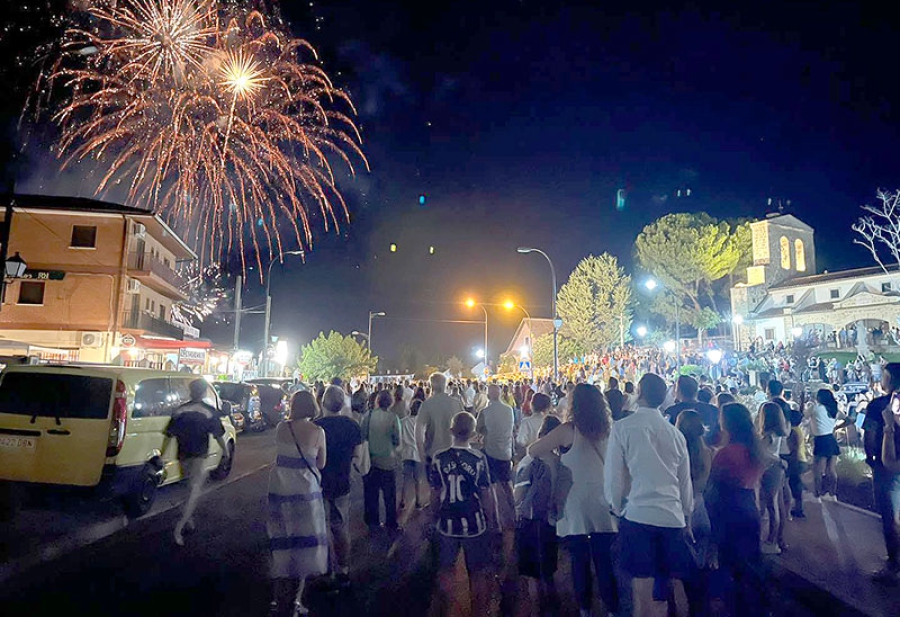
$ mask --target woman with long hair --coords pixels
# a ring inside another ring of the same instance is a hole
[[[324,430],[311,421],[318,415],[319,407],[312,392],[302,391],[293,395],[288,418],[276,427],[276,460],[269,477],[268,500],[269,513],[267,527],[272,555],[272,575],[274,586],[274,597],[271,609],[272,616],[307,615],[308,610],[301,601],[307,577],[326,573],[328,564],[328,537],[321,485],[321,472],[326,462],[326,443]]]
[[[740,403],[727,403],[721,409],[719,421],[723,445],[713,459],[708,486],[705,497],[711,523],[712,537],[718,548],[719,569],[717,573],[730,605],[731,614],[739,617],[763,614],[759,605],[762,594],[762,583],[760,542],[760,517],[755,495],[764,469],[764,457],[749,410]]]
[[[527,417],[531,416],[532,412],[532,400],[535,393],[530,387],[525,387],[523,400],[522,407],[523,416]]]
[[[816,403],[806,406],[810,421],[810,433],[813,437],[814,468],[813,469],[815,496],[821,499],[836,501],[835,495],[837,484],[836,462],[840,452],[840,448],[834,435],[834,431],[843,427],[844,423],[838,424],[839,411],[838,404],[831,389],[822,388],[816,392]]]
[[[568,544],[572,560],[572,575],[575,592],[582,616],[590,615],[592,594],[591,567],[593,563],[599,594],[609,612],[616,613],[619,609],[619,594],[612,563],[612,545],[617,533],[617,523],[604,496],[603,481],[606,449],[612,421],[606,400],[598,388],[587,384],[578,384],[571,395],[568,421],[533,443],[526,452],[533,458],[545,456],[557,449],[569,448],[559,461],[571,474],[571,485],[556,527],[558,537]]]
[[[780,554],[784,546],[784,527],[787,516],[787,504],[783,496],[786,463],[779,456],[783,442],[788,433],[787,423],[781,407],[772,401],[761,404],[757,417],[757,432],[765,459],[765,466],[760,485],[760,510],[768,515],[768,529],[762,547],[763,554]]]

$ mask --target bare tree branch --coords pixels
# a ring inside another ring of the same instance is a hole
[[[853,242],[868,249],[876,261],[885,273],[890,272],[883,256],[885,252],[890,255],[891,267],[900,268],[900,189],[893,193],[879,189],[876,194],[881,203],[877,206],[863,205],[861,209],[869,214],[860,218],[851,228],[862,238],[855,238]]]

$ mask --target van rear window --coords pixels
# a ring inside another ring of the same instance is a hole
[[[51,417],[89,419],[105,419],[109,417],[112,389],[112,379],[106,378],[62,374],[11,372],[5,375],[0,383],[0,413],[42,417]]]

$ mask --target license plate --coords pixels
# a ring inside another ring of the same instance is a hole
[[[0,448],[17,449],[26,449],[31,450],[36,448],[36,438],[32,437],[0,436]]]

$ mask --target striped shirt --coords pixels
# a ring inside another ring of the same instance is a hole
[[[441,490],[441,502],[436,529],[445,536],[465,538],[479,536],[486,531],[486,520],[479,492],[490,487],[490,478],[486,458],[480,451],[455,446],[435,453],[433,458],[431,474],[432,483]]]

